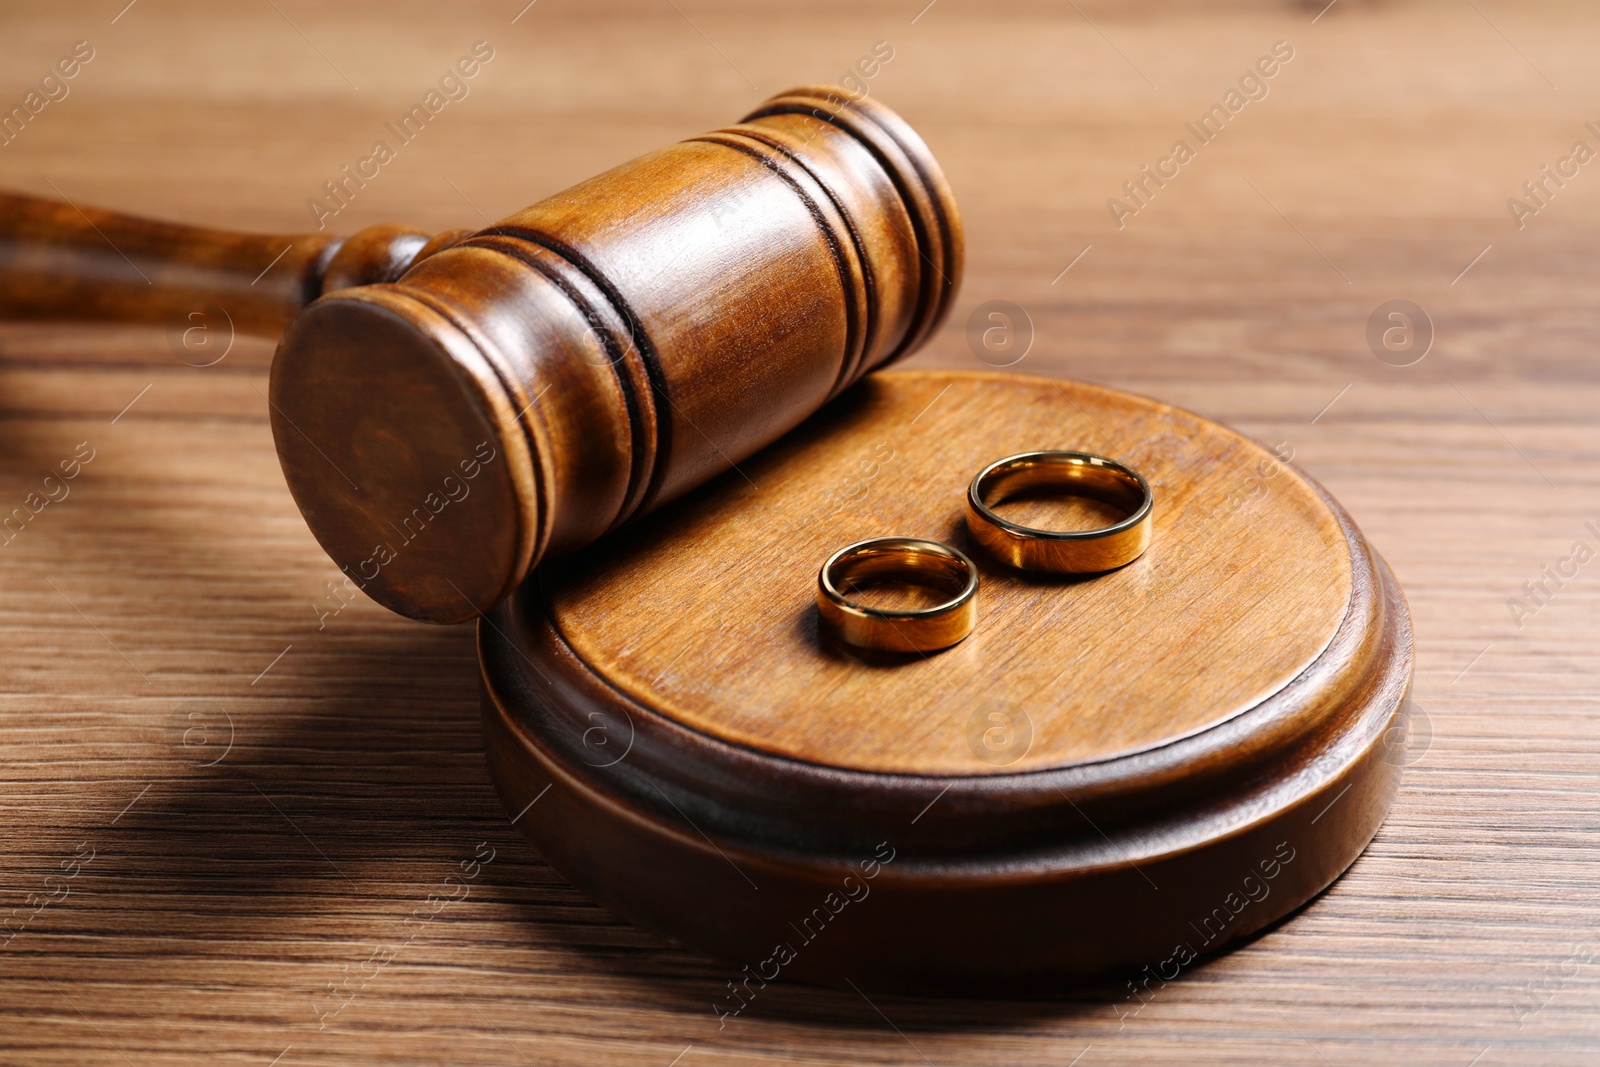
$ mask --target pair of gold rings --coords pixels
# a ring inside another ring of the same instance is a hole
[[[1095,574],[1120,567],[1140,557],[1150,544],[1153,497],[1148,481],[1134,469],[1105,457],[1074,451],[1038,451],[1009,456],[985,467],[972,479],[967,494],[965,522],[972,540],[997,559],[1016,568],[1059,574]],[[968,636],[977,622],[978,570],[970,558],[957,549],[937,541],[905,537],[881,537],[853,544],[833,554],[819,571],[817,599],[820,617],[844,642],[860,647],[891,652],[927,652],[952,646]],[[1057,531],[1024,526],[1001,517],[992,508],[1008,498],[1044,489],[1100,500],[1126,512],[1125,517],[1109,526],[1084,531]],[[875,608],[851,598],[850,593],[860,587],[887,581],[903,582],[943,594],[945,599],[931,606],[906,609]]]

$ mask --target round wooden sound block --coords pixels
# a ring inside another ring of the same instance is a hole
[[[509,812],[559,872],[626,918],[735,963],[720,1011],[733,1012],[778,976],[909,992],[998,991],[1133,970],[1147,986],[1294,910],[1339,877],[1376,832],[1397,787],[1402,755],[1396,740],[1413,661],[1408,611],[1394,579],[1338,504],[1305,475],[1231,429],[1156,401],[1085,384],[1014,375],[943,372],[879,373],[737,470],[579,555],[550,563],[479,627],[488,756]],[[1000,456],[1041,448],[1104,453],[1143,472],[1154,488],[1154,540],[1144,557],[1109,574],[1065,579],[1010,570],[969,545],[961,516],[971,475]],[[945,540],[974,556],[981,570],[978,629],[945,652],[889,658],[857,654],[819,635],[815,598],[817,567],[841,545],[889,533]]]

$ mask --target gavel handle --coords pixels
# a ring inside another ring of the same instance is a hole
[[[278,336],[308,302],[333,289],[394,280],[417,259],[461,239],[466,231],[453,231],[433,239],[421,231],[399,226],[375,226],[346,239],[322,234],[282,236],[237,233],[162,222],[30,196],[0,193],[0,319],[90,320],[179,324],[191,313],[221,306],[238,332],[270,337]]]

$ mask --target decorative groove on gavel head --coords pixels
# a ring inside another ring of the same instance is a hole
[[[440,622],[464,620],[504,599],[542,558],[586,546],[607,531],[723,472],[781,435],[857,379],[923,344],[949,311],[963,268],[963,232],[954,199],[930,151],[903,120],[873,100],[842,104],[828,90],[808,87],[774,97],[739,124],[656,151],[568,189],[474,234],[425,235],[381,227],[353,236],[332,254],[321,297],[293,322],[279,346],[270,388],[272,427],[287,482],[314,535],[338,565],[375,600],[406,616]],[[332,291],[344,281],[396,276],[394,281]]]

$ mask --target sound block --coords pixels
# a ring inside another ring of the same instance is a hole
[[[1337,879],[1377,831],[1398,785],[1413,648],[1408,613],[1395,580],[1339,505],[1309,477],[1232,429],[1153,400],[1081,383],[993,373],[893,372],[875,375],[739,469],[582,553],[547,565],[479,626],[488,759],[509,813],[558,871],[623,917],[732,963],[719,1012],[735,1013],[767,982],[783,978],[909,992],[1006,992],[1135,971],[1145,988],[1285,916]],[[991,460],[1035,448],[1097,451],[1143,471],[1154,489],[1153,544],[1140,560],[1105,575],[1064,579],[1009,570],[966,542],[962,497],[972,475]],[[814,597],[818,566],[839,546],[887,533],[942,539],[972,554],[981,569],[978,628],[966,641],[935,655],[868,659],[819,637]]]

